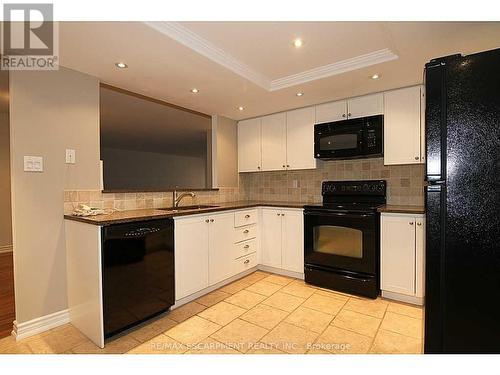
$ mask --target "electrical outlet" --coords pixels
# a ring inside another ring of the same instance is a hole
[[[76,162],[76,151],[73,149],[66,149],[66,164],[75,164]]]

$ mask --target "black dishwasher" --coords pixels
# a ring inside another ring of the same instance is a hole
[[[174,219],[161,219],[122,224],[111,225],[102,228],[102,276],[104,337],[108,338],[118,333],[168,310],[175,303],[174,246]]]

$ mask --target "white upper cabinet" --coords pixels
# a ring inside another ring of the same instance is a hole
[[[238,123],[238,168],[239,172],[253,172],[261,170],[262,165],[261,156],[261,118],[254,118],[256,119],[243,120]]]
[[[423,124],[421,124],[422,116],[422,91],[421,86],[417,86],[391,91],[384,93],[384,165],[399,164],[417,164],[424,162],[423,151],[421,146]]]
[[[375,94],[367,95],[359,97],[348,99],[347,104],[348,108],[347,118],[356,118],[377,115],[384,114],[384,95],[381,93],[377,93]]]
[[[286,113],[278,113],[272,115],[261,117],[262,151],[262,170],[265,171],[281,170],[286,169],[286,148],[287,136]]]
[[[308,107],[286,112],[287,135],[286,152],[287,160],[286,169],[312,169],[316,168],[316,160],[314,157],[314,136],[315,108],[313,107]]]
[[[317,105],[315,108],[315,124],[338,121],[347,119],[347,100],[338,101]]]

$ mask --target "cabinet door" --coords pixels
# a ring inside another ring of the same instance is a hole
[[[318,105],[315,108],[315,124],[337,121],[347,119],[347,100],[340,100],[342,101],[331,102]]]
[[[224,214],[211,215],[208,217],[209,221],[208,247],[209,249],[208,263],[209,285],[215,284],[234,275],[234,241],[233,237],[234,213],[226,213]]]
[[[266,171],[281,170],[286,169],[286,114],[285,112],[263,117],[262,118],[261,128],[262,140],[262,170]]]
[[[356,118],[384,114],[384,98],[382,93],[378,93],[376,94],[368,95],[356,98],[348,99],[348,118]]]
[[[179,219],[175,221],[175,277],[176,301],[208,287],[208,223],[205,222],[206,218],[197,218]]]
[[[424,270],[425,261],[424,257],[425,251],[425,218],[418,217],[415,221],[417,226],[416,227],[416,268],[415,266],[416,274],[416,282],[415,293],[417,297],[424,297],[425,283],[425,268]]]
[[[238,172],[250,172],[259,171],[261,168],[261,118],[253,119],[238,122]]]
[[[420,86],[416,86],[387,92],[384,94],[385,98],[384,103],[385,108],[384,113],[384,165],[399,164],[415,164],[421,162],[421,97]]]
[[[278,268],[281,268],[282,264],[281,252],[282,246],[282,219],[280,210],[270,209],[263,208],[262,213],[262,233],[261,238],[262,264]]]
[[[314,130],[315,114],[314,107],[309,107],[286,112],[287,126],[287,169],[311,169],[316,168],[316,160],[314,157]]]
[[[304,244],[303,225],[303,214],[302,210],[292,211],[282,211],[282,237],[282,268],[286,270],[302,273],[304,272],[304,249],[303,242]]]
[[[399,293],[414,296],[415,292],[415,228],[416,226],[414,217],[410,215],[382,215],[381,222],[381,289],[387,291]]]

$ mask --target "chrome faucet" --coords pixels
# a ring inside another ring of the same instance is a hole
[[[173,207],[174,209],[178,207],[182,199],[187,196],[191,196],[192,198],[196,197],[196,194],[192,192],[185,192],[178,195],[176,190],[174,190],[173,193]]]

